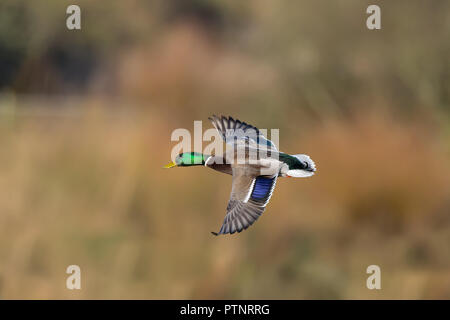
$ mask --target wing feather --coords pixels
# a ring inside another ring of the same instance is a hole
[[[277,148],[273,142],[269,140],[261,133],[259,129],[251,125],[236,119],[236,120],[230,116],[228,118],[223,116],[219,117],[215,115],[209,118],[209,119],[221,135],[224,141],[229,144],[243,143],[247,144],[251,144],[257,147],[261,147],[270,149],[277,150]]]
[[[233,175],[232,190],[229,202],[227,206],[227,212],[222,225],[218,233],[212,233],[216,235],[240,232],[251,226],[262,214],[273,193],[278,175],[269,177],[265,176],[251,176],[245,175],[243,169],[233,168]]]

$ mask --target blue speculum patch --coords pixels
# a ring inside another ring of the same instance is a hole
[[[254,185],[254,189],[252,193],[252,198],[257,199],[261,199],[266,197],[270,191],[274,178],[257,177]]]

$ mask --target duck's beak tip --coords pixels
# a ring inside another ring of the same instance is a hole
[[[176,166],[177,165],[173,162],[172,162],[168,164],[163,167],[164,168],[171,168]]]

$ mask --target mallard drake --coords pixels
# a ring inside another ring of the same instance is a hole
[[[311,177],[316,170],[315,164],[309,156],[304,154],[290,155],[279,151],[273,142],[264,137],[258,128],[233,118],[221,116],[220,118],[214,115],[209,119],[227,144],[233,147],[223,155],[207,155],[196,152],[185,152],[178,155],[174,162],[167,164],[165,168],[202,165],[224,173],[232,175],[232,187],[230,199],[227,206],[227,212],[220,231],[211,233],[215,235],[231,234],[245,230],[255,222],[264,211],[273,193],[278,177]]]

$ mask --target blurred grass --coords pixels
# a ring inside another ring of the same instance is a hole
[[[0,6],[0,261],[0,299],[22,298],[190,299],[203,298],[256,299],[308,299],[450,298],[450,173],[449,62],[450,9],[448,0],[379,2],[382,8],[382,30],[374,32],[365,28],[365,9],[370,2],[280,1],[136,1],[105,4],[79,0],[83,16],[82,32],[69,32],[64,28],[65,4],[60,1],[3,0]],[[261,128],[280,128],[280,150],[289,153],[307,153],[317,162],[318,172],[312,179],[281,180],[264,216],[250,229],[236,236],[214,238],[209,232],[220,228],[231,188],[230,177],[199,167],[164,170],[160,167],[170,160],[172,130],[179,128],[192,129],[194,120],[204,120],[203,128],[210,128],[206,118],[213,113],[233,116]],[[72,291],[65,289],[67,265],[78,264],[82,271],[82,291]],[[366,268],[373,263],[382,269],[382,291],[368,291]]]
[[[448,137],[433,133],[416,122],[397,122],[384,112],[346,120],[331,118],[320,126],[306,127],[298,136],[281,134],[282,150],[293,153],[302,152],[310,154],[318,164],[319,171],[312,179],[281,181],[266,213],[251,229],[237,236],[215,238],[208,232],[220,227],[230,190],[230,177],[202,168],[181,168],[165,170],[160,167],[170,158],[171,119],[139,107],[126,114],[112,112],[105,107],[108,103],[98,99],[85,101],[77,110],[77,115],[56,120],[51,117],[35,117],[46,112],[32,100],[33,107],[21,106],[19,113],[1,126],[0,189],[1,278],[0,293],[2,298],[416,298],[448,298],[450,256],[444,245],[450,240],[449,155],[445,145]],[[71,264],[81,265],[84,289],[76,293],[65,289],[65,268]],[[375,293],[365,288],[365,268],[371,264],[381,265],[383,290]],[[182,121],[188,129],[193,125],[190,118]]]

